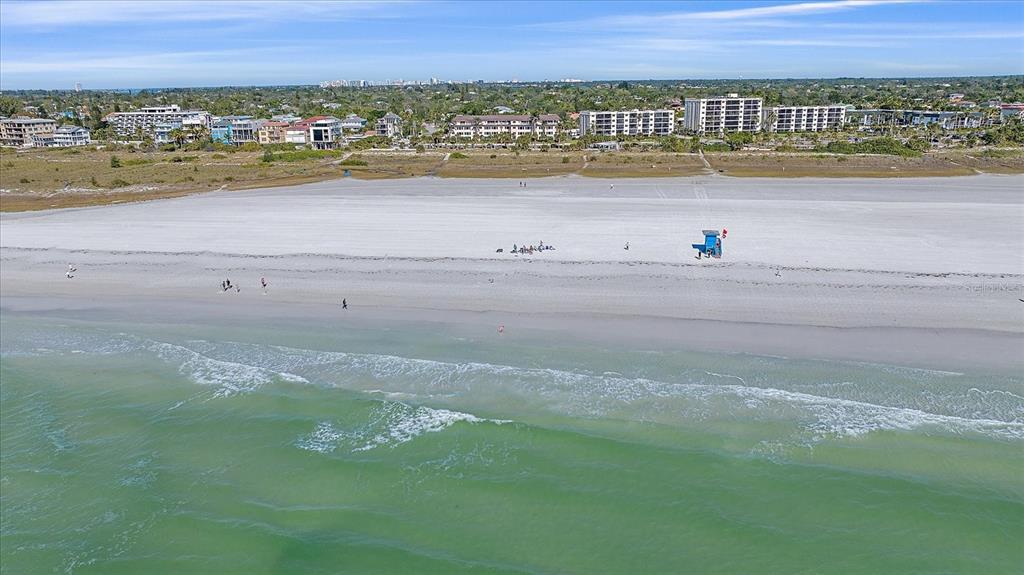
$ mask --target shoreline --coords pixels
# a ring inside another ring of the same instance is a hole
[[[276,329],[316,331],[338,329],[383,330],[416,329],[428,334],[512,342],[545,341],[568,347],[586,346],[620,350],[683,351],[775,357],[813,361],[850,362],[928,370],[985,372],[1005,375],[1016,374],[1024,368],[1024,334],[972,329],[930,329],[880,326],[847,328],[822,326],[586,313],[530,313],[352,305],[345,311],[339,305],[287,302],[225,304],[195,299],[174,300],[144,296],[124,297],[69,297],[5,294],[0,300],[0,310],[10,318],[24,315],[72,321],[170,325],[201,325],[236,328],[267,328],[270,321]],[[503,333],[497,333],[496,326],[504,326]]]

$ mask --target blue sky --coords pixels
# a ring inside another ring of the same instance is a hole
[[[582,2],[254,1],[0,1],[0,89],[69,88],[79,81],[87,88],[305,84],[334,79],[429,79],[537,80],[569,77],[587,79],[757,78],[864,76],[932,76],[1024,74],[1024,1],[947,1],[811,0],[800,2]]]

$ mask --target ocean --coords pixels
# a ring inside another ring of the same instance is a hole
[[[963,373],[848,362],[593,345],[539,333],[529,337],[447,329],[431,324],[346,327],[317,321],[305,326],[212,322],[139,322],[47,313],[11,312],[0,317],[0,570],[4,573],[875,573],[1020,573],[1024,565],[1024,384],[1019,374]]]

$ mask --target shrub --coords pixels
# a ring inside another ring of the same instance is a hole
[[[20,179],[20,183],[25,184],[30,183],[31,180],[28,179],[23,177],[23,178]]]
[[[357,157],[351,157],[338,163],[343,166],[368,166],[368,161],[364,160]]]
[[[497,158],[497,154],[492,154],[488,157],[490,157],[490,159],[493,159]]]
[[[285,152],[274,154],[274,161],[294,162],[311,159],[319,159],[337,157],[343,155],[344,152],[337,150],[295,150],[297,151]]]
[[[119,168],[121,167],[121,163],[118,157],[115,155],[116,156],[111,156],[110,161],[110,167],[113,168]]]
[[[110,187],[115,188],[120,188],[132,185],[131,183],[119,178],[112,181]]]
[[[920,157],[921,152],[890,137],[885,137],[856,143],[841,141],[830,142],[823,148],[816,148],[816,150],[842,154],[857,154],[861,153],[891,155],[906,157]]]
[[[180,163],[184,161],[182,157],[180,156],[174,156],[171,161],[174,163]]]
[[[226,159],[227,156],[223,154],[217,153],[215,153],[211,155],[212,160],[213,159]]]
[[[90,182],[92,186],[97,188],[101,186],[100,185],[97,180],[95,176],[91,177]]]
[[[415,148],[415,152],[418,153],[422,153],[426,150],[425,149],[423,145],[417,145]]]
[[[262,158],[262,162],[266,163],[270,163],[274,161],[274,155],[272,151],[268,149],[264,151]]]
[[[468,155],[465,154],[460,152],[452,152],[450,155],[450,159],[467,159]]]
[[[724,152],[731,151],[732,147],[725,143],[718,142],[714,143],[703,144],[702,148],[704,151],[713,152]]]
[[[562,165],[563,164],[567,164],[570,163],[570,158],[567,156],[563,156],[561,160]]]
[[[224,179],[224,181],[229,182],[234,181],[234,180],[233,176],[226,176]]]

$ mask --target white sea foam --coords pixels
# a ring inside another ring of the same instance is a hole
[[[965,417],[899,405],[894,406],[749,384],[740,376],[709,371],[685,373],[688,382],[680,383],[538,368],[526,368],[473,362],[457,363],[383,355],[298,350],[290,348],[278,348],[287,364],[304,373],[310,369],[320,377],[313,378],[345,386],[368,380],[376,385],[368,389],[378,393],[455,396],[484,388],[518,396],[526,401],[541,401],[543,407],[572,415],[596,417],[611,415],[621,416],[625,406],[637,405],[654,412],[674,411],[685,419],[709,418],[726,408],[731,415],[753,420],[793,419],[808,435],[803,440],[818,440],[828,437],[857,437],[873,431],[929,428],[956,434],[975,433],[998,438],[1024,439],[1024,411],[1015,393],[1003,392],[1005,396],[1014,400],[1000,410],[992,410],[1000,417]],[[432,429],[432,417],[423,416],[406,419],[410,428]],[[402,426],[397,426],[394,432],[379,437],[396,439],[403,437]],[[720,383],[724,378],[738,383]],[[646,420],[646,415],[632,414]]]
[[[486,422],[500,424],[509,422],[505,420],[483,419],[467,413],[421,406],[412,406],[401,402],[383,401],[370,413],[369,421],[345,430],[331,422],[320,422],[311,433],[300,438],[295,444],[302,449],[329,454],[344,445],[352,452],[361,452],[383,447],[394,447],[412,440],[424,434],[440,432],[459,422],[474,423]]]
[[[339,440],[346,436],[345,432],[338,429],[328,422],[319,422],[314,431],[309,434],[299,438],[296,443],[299,448],[320,453],[329,453],[334,451],[338,446]]]
[[[932,388],[930,384],[918,386],[919,391],[892,393],[850,384],[790,382],[693,369],[676,374],[681,382],[622,376],[613,372],[595,373],[472,362],[458,363],[385,355],[311,350],[243,343],[189,341],[186,346],[122,336],[82,346],[83,337],[68,334],[64,341],[94,353],[145,349],[178,366],[181,373],[200,384],[214,386],[216,397],[251,391],[272,381],[309,382],[383,394],[387,399],[443,400],[448,403],[484,395],[506,403],[573,416],[618,418],[684,424],[726,418],[768,422],[791,421],[800,430],[799,443],[831,437],[858,437],[873,431],[924,429],[957,434],[977,434],[997,438],[1024,439],[1024,397],[1010,390],[969,388]],[[473,421],[473,416],[452,411],[410,407],[400,402],[384,402],[391,406],[377,416],[378,426],[354,431],[352,450],[402,444],[419,435],[448,428],[458,421]],[[902,374],[946,379],[956,374],[892,368]]]
[[[300,376],[285,372],[277,372],[264,368],[238,362],[215,359],[179,345],[161,342],[153,342],[147,347],[165,361],[178,363],[180,373],[197,383],[217,387],[213,397],[223,397],[252,391],[276,379],[297,383],[309,383],[306,379]]]

